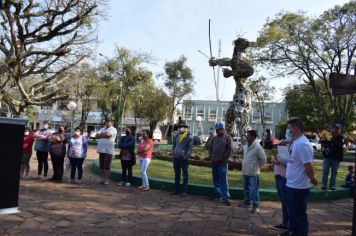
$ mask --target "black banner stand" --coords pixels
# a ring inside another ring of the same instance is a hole
[[[27,120],[23,119],[0,117],[0,214],[10,214],[19,212],[18,207],[19,190],[20,172],[21,163],[22,155],[22,149],[25,125],[27,124]]]

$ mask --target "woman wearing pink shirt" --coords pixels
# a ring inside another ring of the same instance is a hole
[[[150,162],[152,158],[152,154],[154,143],[152,139],[152,132],[150,131],[145,131],[138,139],[139,143],[137,149],[137,153],[140,160],[140,168],[142,180],[142,185],[138,188],[144,191],[148,191],[150,189],[148,180],[147,171]]]

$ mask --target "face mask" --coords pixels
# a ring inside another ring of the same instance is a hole
[[[180,133],[184,133],[185,131],[185,129],[183,128],[179,128],[178,131]]]
[[[48,124],[47,124],[43,125],[44,130],[45,129],[48,129],[49,125],[48,127]]]
[[[25,136],[28,136],[29,134],[28,130],[27,132],[24,133]]]
[[[286,129],[286,135],[285,133],[286,139],[292,139],[292,133],[290,129]]]

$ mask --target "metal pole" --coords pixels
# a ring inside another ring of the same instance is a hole
[[[352,236],[356,236],[356,176],[354,172],[354,178],[353,195],[353,212],[352,229]],[[355,154],[354,165],[356,168],[356,150],[355,148]],[[354,143],[356,143],[355,141],[356,141],[355,139]]]

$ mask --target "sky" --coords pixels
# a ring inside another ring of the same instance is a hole
[[[137,51],[149,52],[155,60],[153,64],[146,65],[154,74],[157,86],[162,86],[162,81],[156,78],[156,74],[164,72],[164,64],[168,61],[176,60],[182,55],[187,56],[187,64],[192,70],[195,81],[194,92],[191,96],[192,99],[216,100],[212,68],[208,64],[208,59],[197,51],[200,50],[209,55],[208,22],[211,18],[211,37],[213,56],[218,58],[218,43],[221,38],[221,57],[231,57],[233,49],[232,41],[241,34],[250,41],[255,41],[267,18],[273,18],[279,11],[304,11],[310,16],[318,16],[324,11],[338,4],[345,4],[347,0],[224,0],[109,0],[107,12],[108,18],[99,24],[98,31],[99,42],[96,51],[108,57],[113,57],[115,45]],[[220,71],[220,86],[219,93],[220,100],[228,101],[232,99],[236,87],[232,77],[225,79]],[[281,89],[289,85],[300,83],[297,79],[293,78],[271,79],[271,85],[277,88],[273,101],[283,100]],[[97,62],[103,61],[105,59],[97,55]]]

